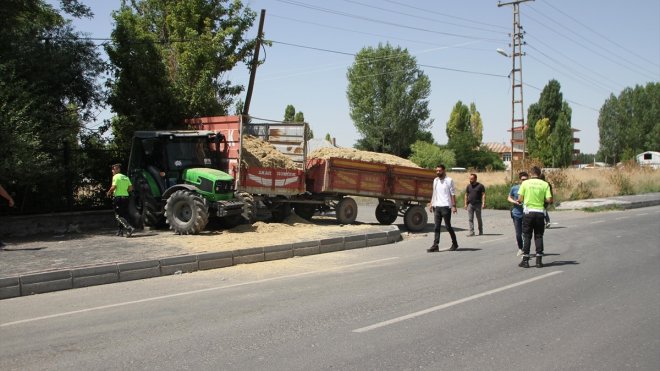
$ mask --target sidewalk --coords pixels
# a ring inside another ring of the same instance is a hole
[[[639,195],[621,196],[604,198],[590,199],[563,202],[554,209],[559,210],[579,210],[587,208],[599,208],[616,207],[628,209],[653,206],[660,205],[660,193],[649,193]]]

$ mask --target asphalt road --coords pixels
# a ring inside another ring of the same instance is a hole
[[[426,254],[431,236],[411,238],[397,244],[151,279],[17,298],[0,301],[0,370],[83,369],[146,369],[309,370],[313,369],[394,370],[419,369],[444,370],[622,370],[626,369],[659,370],[660,362],[660,206],[626,211],[591,213],[553,213],[553,220],[559,225],[546,232],[546,268],[518,269],[511,228],[469,239],[459,235],[459,251]],[[448,245],[446,233],[441,242]]]

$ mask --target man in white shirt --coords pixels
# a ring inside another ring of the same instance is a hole
[[[437,165],[436,172],[437,177],[434,180],[432,198],[430,205],[430,210],[434,215],[434,221],[435,225],[433,245],[426,251],[431,252],[435,252],[439,251],[439,243],[442,222],[444,218],[445,226],[451,237],[452,244],[449,250],[454,251],[458,249],[458,245],[455,232],[451,225],[451,214],[457,214],[456,203],[455,188],[453,180],[445,174],[445,165]]]

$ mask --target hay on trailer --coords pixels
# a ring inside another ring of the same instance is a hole
[[[418,165],[411,161],[391,154],[363,151],[351,148],[322,147],[324,148],[319,148],[308,154],[307,158],[310,159],[317,158],[322,159],[339,158],[386,164],[391,165],[396,165],[419,168]]]
[[[284,154],[280,152],[273,146],[269,143],[257,137],[249,135],[244,135],[242,139],[243,141],[243,154],[242,152],[243,165],[247,167],[267,167],[289,169],[296,169],[297,167],[294,161]]]

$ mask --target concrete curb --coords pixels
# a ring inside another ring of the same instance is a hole
[[[0,300],[28,295],[121,282],[192,272],[202,270],[222,268],[240,264],[246,264],[361,248],[394,243],[402,239],[400,230],[395,226],[391,226],[389,231],[351,235],[285,244],[225,251],[176,256],[144,261],[105,263],[94,266],[76,267],[68,269],[32,273],[11,277],[0,278]]]
[[[598,209],[602,208],[604,209],[610,207],[616,207],[624,209],[631,209],[656,206],[660,205],[660,198],[655,199],[637,200],[628,200],[623,197],[619,198],[611,197],[613,198],[590,199],[586,200],[570,201],[563,202],[555,208],[558,210],[581,210],[589,208]]]

